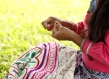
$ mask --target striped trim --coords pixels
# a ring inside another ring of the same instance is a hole
[[[75,33],[78,33],[79,27],[78,26],[80,25],[76,24],[72,24],[72,28]]]
[[[90,47],[92,46],[93,42],[91,42],[88,47],[86,51],[86,54],[89,54]]]
[[[80,48],[82,52],[83,46],[83,45],[87,39],[86,37],[82,42]]]

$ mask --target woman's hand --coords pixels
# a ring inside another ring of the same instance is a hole
[[[71,31],[71,30],[67,28],[62,26],[59,22],[56,22],[52,31],[52,37],[56,38],[58,40],[70,40],[70,37],[69,34],[70,36],[69,31]]]
[[[62,26],[60,23],[56,22],[52,31],[52,37],[56,38],[58,40],[68,40],[73,42],[79,46],[80,46],[82,42],[84,39],[84,38],[77,34],[73,31],[71,31],[71,30],[67,28]]]
[[[55,17],[51,17],[53,16],[50,17],[44,21],[42,23],[43,27],[49,31],[53,30],[55,23],[60,21],[61,20]]]
[[[49,31],[53,30],[55,23],[58,22],[63,26],[68,28],[71,29],[73,28],[73,23],[69,21],[63,20],[59,18],[53,17],[52,16],[50,17],[44,21],[42,23],[43,27]]]

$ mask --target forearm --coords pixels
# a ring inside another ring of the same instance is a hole
[[[76,33],[80,35],[84,29],[84,25],[83,22],[74,23],[70,21],[63,20],[59,22],[61,23],[61,25],[68,28]]]
[[[84,38],[77,34],[73,31],[69,31],[69,40],[72,41],[80,47],[82,42],[83,42]]]
[[[71,31],[73,29],[73,25],[74,23],[70,21],[65,20],[61,20],[60,23],[61,25],[70,29]]]
[[[67,40],[72,41],[79,46],[80,46],[84,38],[77,34],[73,31],[67,28],[62,26],[61,24],[57,22],[54,27],[52,33],[52,37],[56,38],[58,40]]]

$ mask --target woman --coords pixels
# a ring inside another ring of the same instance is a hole
[[[81,61],[83,63],[78,63],[78,64],[75,71],[75,79],[109,79],[109,40],[109,17],[108,19],[109,13],[109,0],[98,0],[97,2],[94,0],[92,2],[92,4],[85,19],[83,22],[78,22],[80,23],[76,24],[69,22],[64,21],[53,17],[48,18],[46,21],[42,22],[42,24],[46,29],[51,30],[52,30],[52,36],[57,39],[60,40],[68,40],[72,41],[77,44],[77,45],[81,47],[82,53],[82,58],[77,61]],[[96,7],[94,11],[94,8],[95,6],[93,4],[96,3]],[[51,29],[50,26],[50,22],[51,24]]]
[[[75,78],[76,79],[109,79],[109,41],[108,43],[109,37],[109,18],[108,20],[109,12],[109,0],[101,0],[95,1],[97,0],[92,0],[91,5],[84,21],[77,24],[54,17],[50,17],[46,20],[42,22],[43,27],[49,31],[52,31],[52,37],[53,37],[59,40],[67,40],[71,41],[75,43],[80,47],[82,52],[78,51],[78,53],[75,49],[66,47],[65,46],[61,46],[56,43],[41,44],[37,45],[20,57],[15,61],[11,67],[9,72],[6,77],[8,79],[8,78],[26,79],[67,79],[73,79],[73,77],[69,77],[69,74],[68,75],[65,73],[75,72],[70,74],[72,76],[74,75]],[[40,63],[41,59],[44,62]],[[57,64],[57,62],[59,59],[59,64]],[[59,53],[57,50],[59,47]],[[44,57],[48,55],[48,58]],[[39,58],[38,60],[38,57],[40,55],[41,55]],[[77,61],[76,62],[76,58],[77,56]],[[40,54],[44,54],[45,55],[43,55]],[[97,4],[96,6],[94,5]],[[37,55],[36,53],[37,50]],[[76,63],[76,68],[75,66]],[[36,64],[37,62],[37,66]],[[45,75],[46,73],[46,77]]]

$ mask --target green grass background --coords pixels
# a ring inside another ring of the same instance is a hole
[[[49,42],[55,42],[53,41],[59,42],[59,41],[56,40],[51,37],[51,32],[49,32],[42,27],[41,22],[46,19],[50,16],[54,16],[62,18],[66,20],[72,21],[77,23],[78,22],[83,20],[89,6],[90,0],[0,0],[0,79],[3,79],[4,73],[5,75],[13,61],[20,55],[30,48],[38,43]],[[66,41],[62,41],[59,43],[65,44],[65,45],[74,47],[78,49],[80,48],[73,43],[73,42]]]

